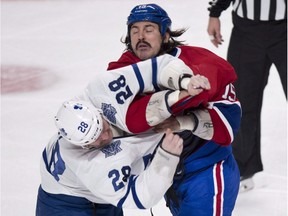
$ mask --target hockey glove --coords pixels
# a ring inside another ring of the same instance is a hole
[[[183,61],[179,59],[175,59],[175,60],[170,61],[164,69],[163,67],[163,71],[161,74],[159,78],[159,84],[163,86],[164,87],[175,90],[181,90],[183,89],[188,90],[188,86],[190,79],[193,74],[193,72]]]
[[[146,120],[148,125],[153,126],[154,126],[162,122],[171,116],[171,112],[170,108],[174,103],[178,101],[179,93],[179,91],[163,90],[164,91],[157,92],[152,95],[146,108]]]
[[[177,116],[176,118],[180,125],[180,130],[190,130],[194,133],[193,134],[203,139],[207,140],[211,140],[213,136],[214,132],[213,124],[209,113],[208,110],[204,109],[199,109],[193,111],[188,114],[190,115],[181,116]]]

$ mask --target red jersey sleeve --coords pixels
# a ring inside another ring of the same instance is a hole
[[[126,124],[128,129],[133,133],[140,133],[148,130],[152,127],[148,124],[147,125],[146,114],[146,108],[149,101],[152,95],[152,94],[149,95],[143,96],[137,96],[131,104],[128,109],[128,112],[126,116]]]

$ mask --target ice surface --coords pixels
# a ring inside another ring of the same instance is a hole
[[[37,191],[40,181],[39,162],[42,151],[48,140],[55,132],[53,117],[61,102],[79,93],[91,78],[104,71],[109,61],[116,60],[121,54],[124,49],[124,45],[120,43],[120,38],[126,36],[126,19],[132,7],[141,3],[148,3],[152,1],[126,0],[45,0],[3,0],[1,4],[1,63],[3,67],[31,69],[38,68],[38,73],[24,76],[24,81],[12,80],[10,86],[25,85],[32,86],[36,81],[40,82],[41,86],[31,91],[14,92],[2,94],[1,101],[1,216],[29,216],[34,215]],[[287,216],[287,105],[277,72],[273,66],[265,94],[262,113],[262,152],[264,167],[264,171],[255,176],[255,189],[249,192],[240,194],[234,212],[234,216]],[[191,0],[165,1],[155,0],[154,2],[162,6],[166,9],[173,21],[173,29],[185,27],[190,28],[185,35],[181,38],[191,45],[204,47],[225,58],[232,24],[229,10],[223,13],[221,17],[222,25],[222,33],[225,41],[221,47],[217,49],[212,46],[206,32],[208,17],[208,1]],[[165,216],[170,214],[163,200],[152,209],[155,216]],[[126,210],[126,216],[150,216],[150,210]],[[3,69],[1,77],[8,75]]]

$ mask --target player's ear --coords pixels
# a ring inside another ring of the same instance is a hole
[[[168,43],[170,36],[170,35],[167,31],[164,36],[164,43]]]

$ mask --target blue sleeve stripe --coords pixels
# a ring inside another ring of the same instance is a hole
[[[121,198],[119,202],[118,201],[117,207],[121,208],[123,204],[127,198],[131,190],[133,198],[137,207],[140,209],[145,209],[145,208],[141,203],[137,195],[135,188],[135,183],[138,177],[139,176],[135,177],[135,175],[131,175],[128,182],[129,182],[127,186],[127,191],[124,197]]]
[[[154,87],[155,91],[160,91],[160,89],[157,83],[157,75],[158,71],[157,60],[156,58],[153,58],[151,59],[152,63],[152,83]]]
[[[139,90],[140,92],[138,93],[143,93],[144,87],[144,83],[143,79],[141,75],[141,73],[137,64],[132,64],[133,69],[137,78],[137,82],[138,80],[140,90]]]
[[[138,177],[138,176],[133,180],[132,195],[136,205],[139,209],[145,209],[145,208],[140,201],[137,195],[135,184],[135,182]]]

